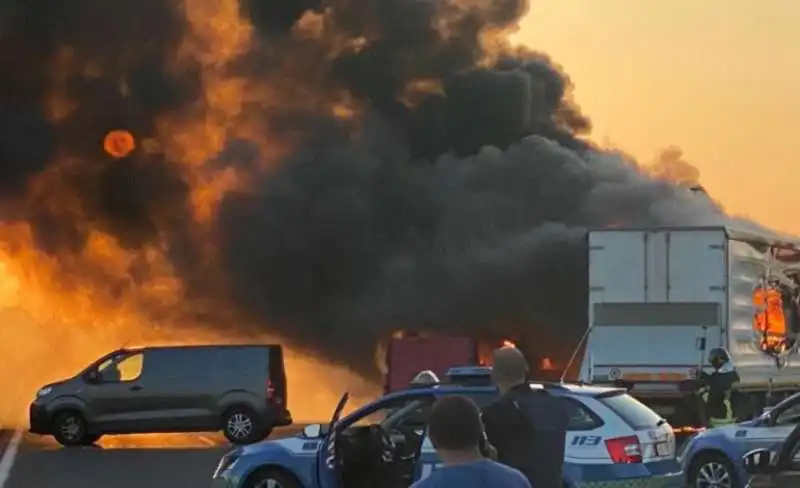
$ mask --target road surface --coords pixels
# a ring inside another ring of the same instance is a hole
[[[219,459],[230,447],[226,440],[219,434],[113,436],[102,439],[97,447],[63,449],[52,438],[17,434],[18,439],[14,439],[14,431],[1,431],[0,436],[0,488],[205,488],[209,486],[211,475]],[[275,430],[270,438],[286,437],[297,434],[305,424],[299,424]]]

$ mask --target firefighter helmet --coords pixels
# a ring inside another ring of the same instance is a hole
[[[429,370],[426,370],[419,373],[415,376],[411,382],[411,386],[427,386],[434,385],[439,383],[439,379],[434,372]]]
[[[718,347],[712,349],[709,353],[709,362],[714,369],[719,369],[725,364],[729,362],[731,358],[728,352],[725,348]]]

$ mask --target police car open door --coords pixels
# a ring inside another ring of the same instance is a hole
[[[346,392],[342,397],[333,414],[324,439],[317,453],[318,458],[317,460],[318,484],[319,488],[339,488],[342,486],[341,479],[341,472],[336,453],[336,439],[337,437],[336,426],[349,399],[349,393]]]
[[[782,401],[771,410],[760,417],[751,425],[743,425],[731,426],[733,437],[739,442],[746,444],[748,449],[765,448],[772,448],[783,442],[800,422],[800,392]]]

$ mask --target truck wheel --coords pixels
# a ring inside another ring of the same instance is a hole
[[[259,441],[265,438],[265,427],[254,411],[247,407],[237,406],[228,409],[222,416],[222,429],[225,436],[232,444],[239,445],[251,444]]]
[[[276,469],[267,468],[258,470],[249,476],[243,488],[302,488],[302,486],[296,478],[292,474]]]
[[[57,414],[53,422],[52,431],[54,438],[63,446],[68,447],[83,446],[88,438],[88,426],[82,415],[76,411],[71,410],[62,412]]]
[[[712,453],[700,454],[700,456],[692,462],[689,472],[689,488],[741,488],[735,469],[729,459],[722,454]]]

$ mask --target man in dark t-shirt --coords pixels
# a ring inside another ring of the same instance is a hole
[[[500,392],[502,398],[485,408],[482,417],[488,441],[496,449],[498,461],[522,472],[535,488],[563,488],[563,467],[566,431],[569,419],[566,401],[541,389],[534,389],[529,385],[527,361],[519,350],[512,347],[505,347],[494,351],[492,377]]]

